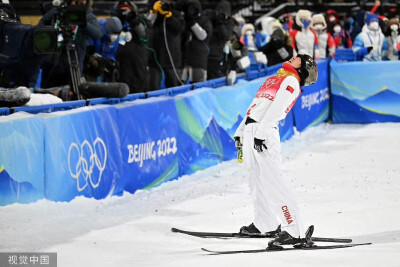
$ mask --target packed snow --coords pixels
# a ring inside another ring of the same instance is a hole
[[[400,124],[388,123],[363,125],[340,125],[322,124],[297,134],[284,143],[282,149],[285,175],[295,189],[305,225],[315,225],[314,236],[352,238],[354,242],[373,242],[368,246],[332,250],[300,251],[227,255],[209,255],[199,249],[203,247],[218,250],[235,249],[258,249],[267,247],[267,239],[204,239],[171,232],[171,227],[200,231],[236,232],[242,226],[252,223],[252,206],[244,166],[233,160],[162,185],[151,190],[100,200],[79,197],[68,203],[59,203],[42,200],[28,205],[16,204],[0,207],[0,252],[58,252],[58,266],[66,267],[77,266],[115,267],[132,266],[202,266],[308,266],[363,266],[400,266],[400,137]]]

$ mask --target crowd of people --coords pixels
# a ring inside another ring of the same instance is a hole
[[[306,54],[315,59],[334,57],[336,49],[351,48],[360,60],[368,61],[387,60],[398,60],[400,47],[399,16],[396,9],[391,10],[388,18],[376,13],[381,1],[376,1],[373,9],[369,11],[358,11],[355,15],[341,18],[335,10],[330,9],[323,13],[314,13],[310,10],[300,9],[295,14],[287,13],[278,18],[262,17],[256,25],[246,22],[242,17],[233,17],[229,1],[221,0],[214,9],[203,9],[200,0],[149,1],[149,11],[142,14],[132,1],[119,0],[110,19],[97,19],[91,8],[92,0],[68,0],[67,5],[85,4],[88,8],[87,23],[84,27],[77,27],[73,41],[76,46],[81,71],[87,81],[110,82],[123,82],[129,85],[130,93],[152,91],[167,87],[172,87],[190,83],[200,82],[219,77],[228,77],[229,83],[234,83],[237,72],[242,72],[252,64],[264,64],[270,66],[286,61],[298,54]],[[42,88],[57,86],[68,83],[69,72],[66,57],[54,56],[43,64]],[[55,8],[45,14],[39,24],[53,25]]]

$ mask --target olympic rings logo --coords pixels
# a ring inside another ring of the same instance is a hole
[[[71,143],[68,154],[68,166],[70,174],[73,178],[77,180],[77,190],[80,192],[84,190],[90,183],[93,188],[97,188],[100,184],[103,172],[105,168],[107,160],[107,150],[104,141],[100,138],[96,138],[92,145],[86,140],[79,146],[75,143]]]

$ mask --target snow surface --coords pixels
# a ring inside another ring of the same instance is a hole
[[[248,187],[243,166],[233,161],[226,162],[203,171],[164,184],[154,189],[98,201],[81,197],[69,203],[58,203],[42,200],[29,205],[15,204],[0,208],[0,252],[58,252],[58,266],[119,266],[188,266],[192,267],[203,266],[344,266],[400,266],[400,138],[400,124],[384,123],[364,125],[337,125],[323,124],[299,133],[283,144],[284,167],[286,175],[295,188],[305,225],[315,224],[314,236],[342,237],[353,238],[353,242],[373,242],[374,245],[333,250],[282,252],[211,256],[201,251],[201,247],[212,249],[257,249],[266,247],[268,240],[256,239],[241,239],[227,240],[198,238],[170,232],[171,227],[202,231],[237,231],[242,226],[252,222],[252,210]]]

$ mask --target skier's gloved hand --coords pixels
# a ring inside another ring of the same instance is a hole
[[[254,149],[258,151],[256,152],[263,152],[263,146],[266,150],[267,148],[267,147],[264,143],[265,140],[261,140],[261,139],[254,138]]]
[[[239,136],[235,136],[234,138],[235,142],[235,146],[237,150],[240,150],[242,148],[242,144],[240,140],[240,137]]]

